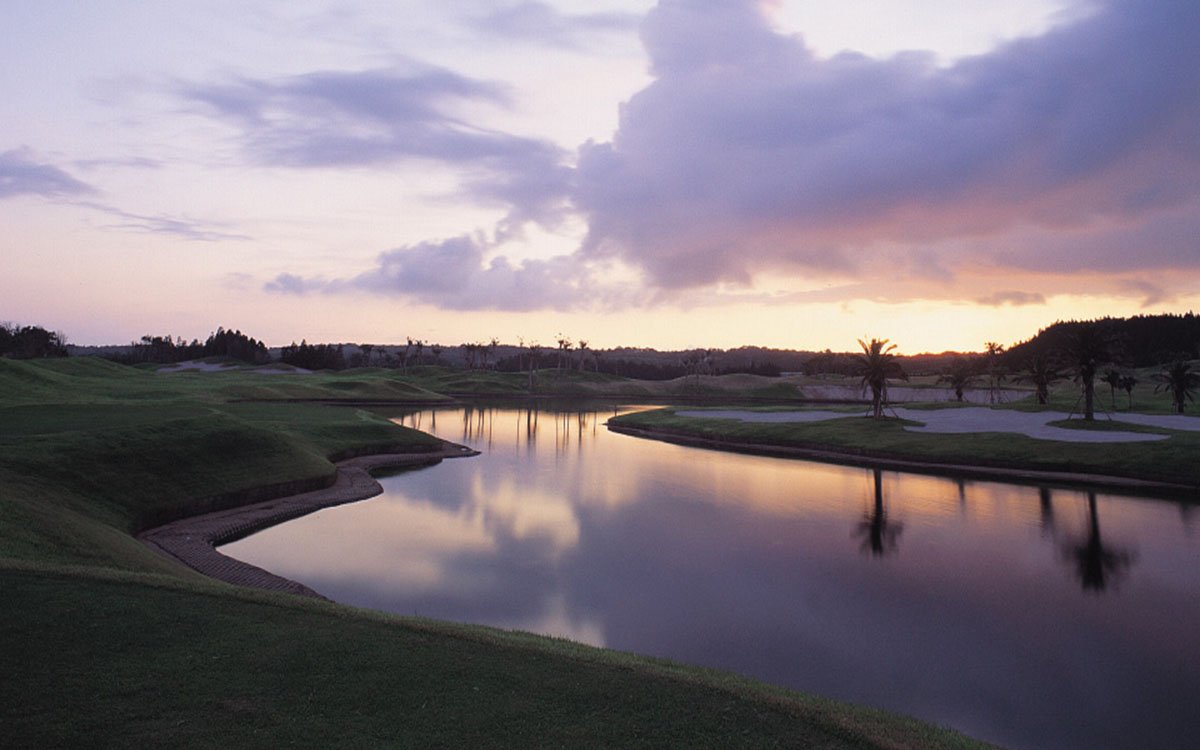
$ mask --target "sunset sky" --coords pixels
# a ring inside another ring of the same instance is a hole
[[[2,0],[5,32],[0,51],[0,320],[62,330],[73,344],[124,343],[148,333],[202,338],[222,324],[281,346],[294,340],[393,343],[412,337],[452,345],[473,339],[550,343],[558,332],[600,348],[628,345],[664,348],[758,346],[846,350],[864,335],[890,338],[904,352],[980,349],[986,339],[1012,343],[1059,319],[1200,310],[1200,3],[1193,0],[762,0],[608,0],[560,2],[306,0],[302,2]]]

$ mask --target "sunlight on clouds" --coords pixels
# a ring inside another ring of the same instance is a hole
[[[885,57],[909,50],[926,50],[934,52],[944,64],[964,56],[984,53],[1006,40],[1039,34],[1063,20],[1064,10],[1075,4],[1068,0],[1017,0],[1000,4],[989,0],[924,0],[920,2],[896,3],[885,0],[840,0],[836,2],[814,2],[810,0],[777,0],[768,5],[770,16],[782,33],[801,33],[808,45],[824,58],[845,51],[855,51],[875,57]]]

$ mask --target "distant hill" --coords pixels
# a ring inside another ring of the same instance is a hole
[[[1119,351],[1117,364],[1132,367],[1147,367],[1163,363],[1178,357],[1193,358],[1200,354],[1200,317],[1189,311],[1185,314],[1144,315],[1127,318],[1105,318],[1095,321],[1060,321],[1040,331],[1032,338],[1010,348],[1004,358],[1007,364],[1018,365],[1035,353],[1044,352],[1050,353],[1061,347],[1061,342],[1075,328],[1086,323],[1096,323],[1107,328],[1117,342]]]

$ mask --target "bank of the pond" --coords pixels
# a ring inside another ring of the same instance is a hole
[[[420,453],[421,462],[445,444],[364,410],[299,403],[232,402],[238,399],[319,398],[335,394],[362,399],[404,397],[412,391],[366,378],[315,375],[298,378],[183,373],[159,376],[112,363],[84,358],[45,362],[0,361],[0,675],[0,735],[9,747],[146,746],[218,747],[465,746],[669,746],[980,747],[961,735],[893,714],[827,701],[723,674],[526,635],[386,616],[308,597],[237,587],[201,575],[141,543],[135,535],[146,528],[213,510],[259,502],[266,515],[234,524],[276,521],[280,493],[328,487],[340,473],[331,460],[367,454]]]
[[[716,417],[679,416],[670,408],[625,414],[608,420],[607,428],[620,433],[703,448],[958,477],[1117,490],[1167,497],[1194,498],[1200,493],[1200,468],[1193,458],[1200,453],[1200,435],[1173,431],[1167,440],[1119,445],[1050,442],[1020,435],[983,432],[975,434],[940,434],[907,431],[918,423],[899,419],[876,420],[849,415],[843,419],[804,422],[746,422]]]
[[[446,458],[468,457],[479,453],[465,447],[446,443],[440,450],[420,453],[394,453],[363,456],[338,462],[335,482],[327,487],[210,513],[185,518],[142,532],[138,537],[148,546],[206,576],[237,585],[286,592],[304,596],[320,597],[319,593],[302,584],[222,554],[215,549],[218,545],[233,541],[267,527],[329,507],[370,498],[380,493],[383,489],[371,475],[374,470],[394,468],[411,468],[433,465]]]

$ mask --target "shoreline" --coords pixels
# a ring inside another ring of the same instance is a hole
[[[326,508],[367,499],[382,493],[383,488],[370,472],[382,468],[414,468],[436,465],[444,459],[479,455],[475,450],[445,442],[441,450],[427,453],[392,453],[361,456],[336,462],[336,480],[328,487],[179,519],[138,533],[136,538],[154,551],[208,577],[235,585],[289,593],[321,599],[327,598],[305,585],[220,553],[216,548],[269,527]]]
[[[1078,488],[1096,488],[1112,491],[1122,491],[1161,497],[1194,499],[1199,489],[1193,486],[1156,480],[1075,472],[1066,472],[938,461],[929,461],[825,447],[779,445],[703,437],[666,428],[622,425],[607,422],[606,427],[612,432],[687,446],[730,452],[806,460],[845,465],[901,471],[946,477],[1001,481],[1025,484],[1050,485]]]

